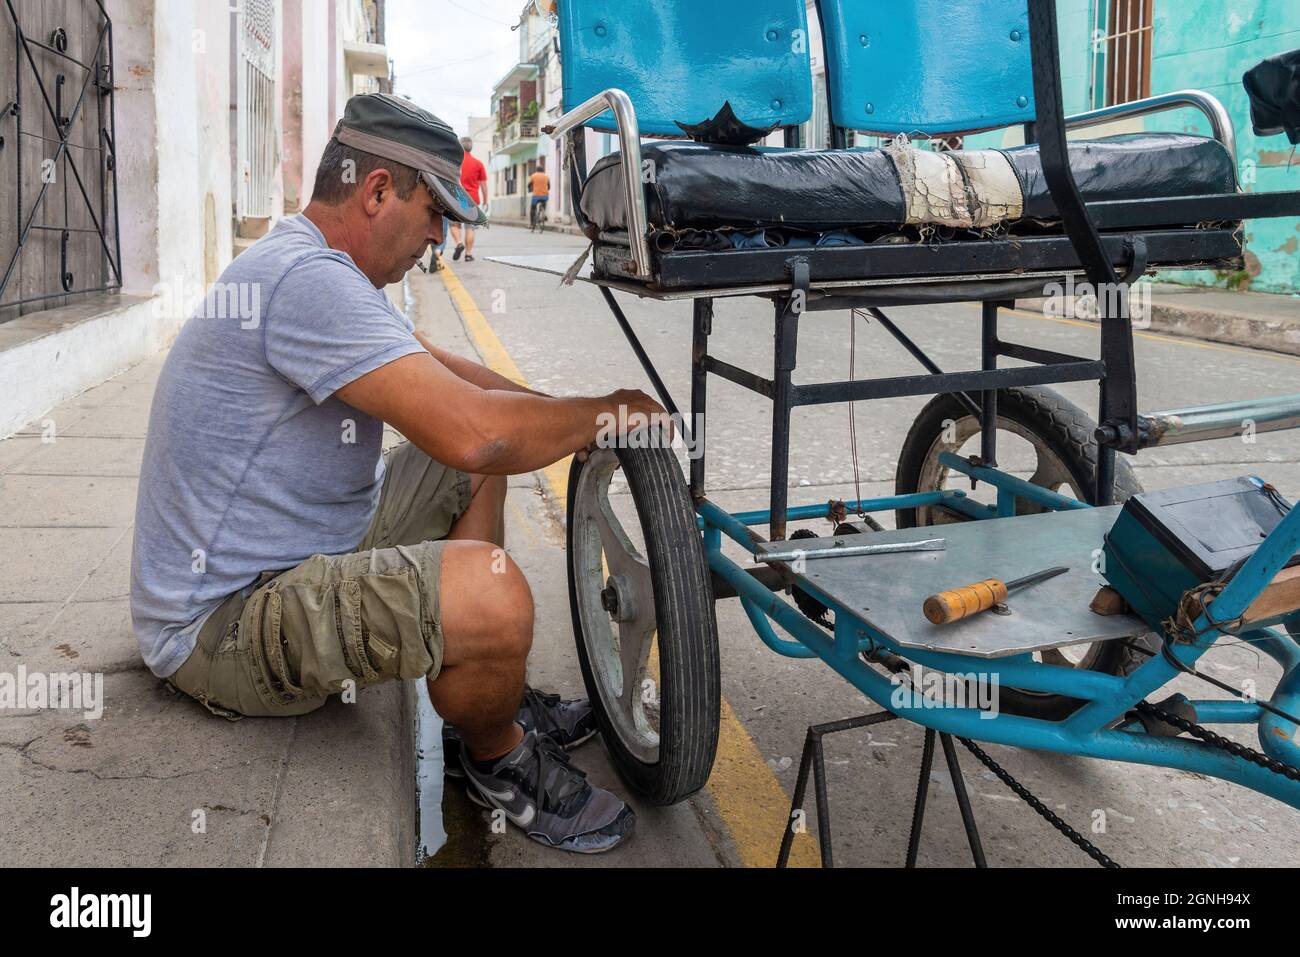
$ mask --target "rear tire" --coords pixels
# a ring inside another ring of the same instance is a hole
[[[626,784],[652,804],[675,804],[702,788],[712,771],[720,725],[720,669],[716,618],[711,579],[694,510],[676,457],[669,448],[599,449],[581,463],[575,456],[569,476],[567,537],[570,604],[579,663],[604,743]],[[621,468],[636,512],[640,544],[619,525],[625,541],[632,545],[628,555],[615,555],[602,538],[601,521],[617,521],[607,497],[610,477]],[[658,653],[658,702],[647,701],[647,676],[652,670],[650,649],[634,657],[642,663],[640,672],[624,676],[623,643],[635,623],[614,616],[634,614],[638,621],[646,621]]]
[[[1098,449],[1094,436],[1095,424],[1083,410],[1052,390],[1035,386],[998,391],[998,439],[1010,434],[1028,440],[1038,457],[1034,482],[1091,503],[1095,502]],[[979,431],[976,417],[950,393],[934,397],[919,414],[905,439],[896,476],[896,494],[941,490],[947,485],[948,470],[936,462],[940,451],[957,451]],[[1147,647],[1142,639],[1130,641],[1113,640],[1041,653],[1053,662],[1119,676],[1128,675],[1147,659],[1132,646]],[[1002,687],[998,695],[1002,712],[1057,721],[1074,712],[1084,702],[1066,696],[1023,691]],[[899,529],[962,520],[935,509],[899,509],[895,515]],[[1116,458],[1114,502],[1120,504],[1143,490],[1126,459]],[[1021,500],[1016,514],[1027,514],[1046,510]],[[1077,660],[1069,659],[1065,653],[1078,654]]]

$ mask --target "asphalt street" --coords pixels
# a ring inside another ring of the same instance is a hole
[[[443,861],[570,866],[584,864],[763,865],[774,860],[807,726],[876,710],[874,705],[819,662],[781,659],[761,645],[735,599],[718,603],[725,718],[720,758],[707,790],[677,808],[642,808],[636,838],[609,856],[578,860],[532,845],[517,834],[491,835],[483,816],[451,789],[444,806],[451,840]],[[455,262],[450,273],[408,276],[416,320],[439,341],[555,395],[600,394],[650,386],[597,290],[588,284],[562,288],[557,277],[489,262],[490,256],[582,252],[582,238],[498,226],[481,232],[474,263]],[[987,751],[1050,807],[1121,864],[1163,866],[1293,865],[1300,861],[1300,814],[1280,803],[1224,782],[1188,773],[992,746]],[[924,732],[915,724],[891,723],[826,739],[837,864],[900,865],[904,856]],[[846,406],[822,406],[795,410],[790,461],[791,505],[891,493],[899,448],[924,398],[856,404],[857,482]],[[566,591],[562,500],[564,468],[511,479],[507,545],[530,577],[538,610],[531,680],[570,693],[581,693]],[[1144,411],[1293,392],[1300,357],[1139,332],[1136,344],[1140,403]],[[712,377],[708,405],[708,494],[729,510],[766,507],[771,426],[768,401]],[[1293,499],[1300,494],[1300,434],[1290,432],[1149,450],[1132,461],[1138,479],[1148,490],[1258,473]],[[1091,862],[963,751],[962,763],[990,864],[1091,866]],[[838,312],[806,314],[801,321],[797,383],[848,378],[852,322],[855,377],[881,377],[921,372],[913,359],[876,324]],[[688,406],[692,307],[619,296],[630,321],[680,406]],[[963,304],[885,310],[947,371],[978,367],[979,306]],[[710,352],[760,375],[771,374],[771,304],[754,298],[718,301]],[[919,862],[929,866],[969,866],[970,858],[947,769],[937,760]],[[1003,338],[1084,357],[1097,355],[1097,326],[1014,310],[1004,315]],[[1272,661],[1241,646],[1223,645],[1202,659],[1202,670],[1232,684],[1253,677],[1266,690],[1279,673]],[[597,742],[574,756],[596,782],[624,791]],[[1059,390],[1095,413],[1095,385],[1070,383]],[[1173,687],[1195,697],[1217,697],[1215,690],[1180,679]],[[811,837],[796,840],[798,863],[816,861]],[[1228,735],[1255,746],[1253,735],[1233,730]],[[631,497],[623,493],[616,508],[624,515]],[[823,535],[830,527],[822,521],[808,524]]]

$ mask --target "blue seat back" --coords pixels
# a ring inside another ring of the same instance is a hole
[[[693,125],[713,118],[728,100],[739,119],[752,127],[801,124],[811,116],[813,101],[807,19],[803,0],[559,0],[558,11],[563,71],[563,107],[566,112],[608,88],[621,88],[632,99],[642,134],[683,135],[676,121]],[[616,129],[609,113],[586,124],[600,130]]]
[[[824,37],[831,118],[836,125],[849,129],[883,133],[963,133],[1032,121],[1035,117],[1027,0],[818,0]]]

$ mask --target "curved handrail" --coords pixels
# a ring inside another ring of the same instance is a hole
[[[632,258],[638,279],[651,279],[650,251],[647,238],[648,220],[641,170],[642,164],[639,124],[630,98],[623,90],[612,88],[595,95],[577,107],[571,110],[543,129],[550,136],[558,138],[608,110],[613,112],[619,137],[627,210],[627,224]]]
[[[1067,129],[1072,129],[1092,126],[1118,119],[1137,117],[1184,107],[1197,108],[1210,122],[1214,138],[1222,144],[1228,152],[1233,162],[1235,177],[1236,159],[1235,130],[1230,116],[1220,101],[1211,94],[1198,90],[1186,89],[1157,95],[1134,101],[1102,108],[1066,117],[1065,124]]]

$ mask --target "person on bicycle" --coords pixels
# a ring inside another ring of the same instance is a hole
[[[531,195],[530,212],[530,231],[545,223],[546,204],[549,198],[549,178],[545,171],[545,158],[538,158],[536,170],[529,179],[529,186]]]

